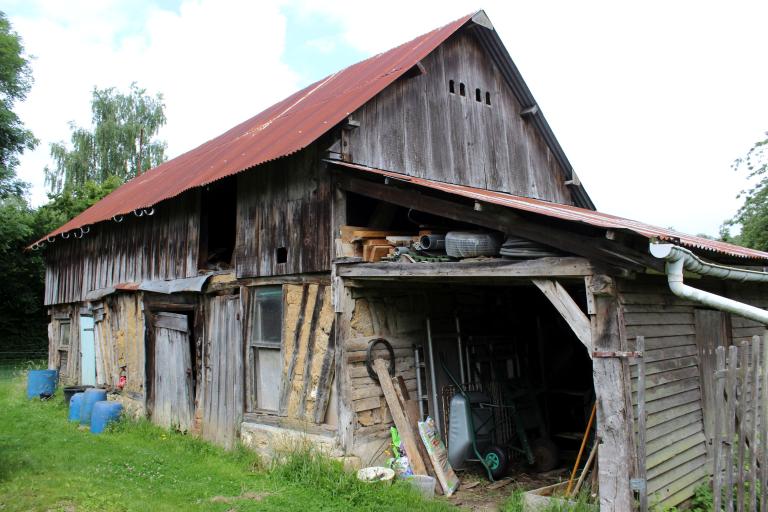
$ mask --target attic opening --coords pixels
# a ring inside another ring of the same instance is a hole
[[[202,270],[222,270],[232,268],[232,261],[236,238],[236,202],[237,180],[233,177],[228,177],[217,181],[206,186],[200,191],[200,231],[198,268]]]

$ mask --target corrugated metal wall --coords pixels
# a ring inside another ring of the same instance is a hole
[[[192,191],[157,205],[154,215],[139,217],[127,215],[121,223],[109,221],[92,226],[90,232],[79,240],[72,236],[65,240],[60,237],[46,248],[46,284],[45,301],[47,305],[81,301],[87,292],[125,282],[138,282],[145,279],[171,279],[196,276],[197,272],[199,217],[196,191]]]

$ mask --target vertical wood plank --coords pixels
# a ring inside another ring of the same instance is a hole
[[[738,381],[738,348],[733,345],[729,347],[728,360],[727,391],[727,411],[725,432],[727,437],[725,443],[725,451],[724,462],[726,466],[725,485],[725,494],[724,499],[727,512],[733,512],[733,485],[734,483],[733,444],[735,440],[736,422],[736,404],[737,402],[736,393]]]
[[[749,489],[750,493],[749,497],[748,510],[757,510],[756,493],[756,484],[759,480],[757,476],[758,471],[757,467],[758,463],[758,421],[761,402],[758,399],[759,384],[760,374],[759,370],[761,350],[760,336],[755,335],[753,338],[751,349],[751,392],[750,396],[751,412],[749,416],[750,420],[748,426],[750,430],[749,435]]]
[[[759,399],[762,404],[759,446],[762,457],[761,461],[760,472],[761,492],[760,497],[760,512],[766,512],[768,509],[768,482],[768,403],[765,402],[768,400],[768,331],[763,336],[763,340],[761,354],[761,389]]]
[[[639,496],[640,512],[648,512],[647,482],[646,477],[646,421],[645,398],[646,385],[645,382],[645,362],[644,358],[645,340],[643,336],[636,337],[636,349],[641,355],[637,363],[637,400],[638,446],[637,450],[638,462],[638,478],[643,482],[640,491]]]
[[[723,440],[722,415],[725,381],[725,348],[719,345],[716,349],[716,361],[715,388],[714,403],[716,404],[713,429],[713,455],[714,459],[713,482],[713,487],[714,493],[713,500],[714,510],[720,512],[722,500],[723,471],[722,466]]]
[[[737,448],[738,452],[737,460],[738,464],[737,507],[737,512],[743,512],[745,501],[745,462],[747,450],[747,442],[746,438],[748,430],[747,412],[747,408],[750,372],[749,371],[749,358],[748,354],[749,348],[748,342],[743,342],[740,347],[739,362],[739,388],[737,392],[737,418],[739,427]]]

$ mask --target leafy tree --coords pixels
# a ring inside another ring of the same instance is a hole
[[[132,83],[128,93],[124,94],[112,88],[93,90],[91,104],[93,128],[82,128],[71,124],[71,149],[62,142],[52,144],[50,150],[54,163],[54,168],[46,168],[46,182],[55,194],[67,189],[83,187],[89,180],[100,184],[113,176],[123,182],[165,161],[166,142],[153,139],[166,121],[162,95],[148,96],[145,90]]]
[[[741,192],[738,197],[744,197],[744,203],[732,219],[725,222],[721,229],[721,236],[724,240],[738,243],[747,247],[763,250],[768,250],[768,131],[764,139],[757,142],[753,145],[744,157],[737,159],[732,166],[736,171],[744,169],[748,172],[747,178],[755,181],[753,186]],[[737,225],[741,227],[741,233],[734,236],[730,234],[730,228]]]
[[[101,183],[90,180],[86,182],[81,186],[76,188],[66,188],[61,192],[54,194],[48,194],[49,202],[37,209],[35,223],[41,236],[54,230],[94,204],[120,186],[122,182],[117,176],[110,176]]]
[[[15,169],[18,164],[18,156],[26,150],[32,150],[38,142],[29,130],[25,128],[18,116],[12,109],[17,101],[24,100],[31,87],[32,81],[31,69],[20,37],[12,28],[5,14],[0,11],[0,200],[12,196],[22,196],[27,188],[27,184],[16,178]]]

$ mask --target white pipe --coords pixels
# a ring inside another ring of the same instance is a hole
[[[732,313],[768,325],[768,311],[689,286],[683,283],[685,269],[698,274],[745,282],[768,282],[768,273],[727,267],[703,261],[690,251],[672,244],[650,244],[650,251],[653,256],[666,260],[666,270],[670,290],[678,297],[700,303],[712,308]]]

